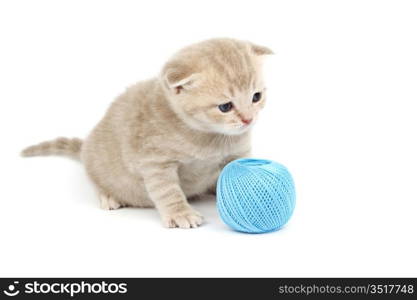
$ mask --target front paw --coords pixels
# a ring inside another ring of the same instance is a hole
[[[203,218],[201,214],[189,206],[185,206],[184,208],[178,209],[174,211],[169,212],[165,212],[161,214],[163,225],[168,228],[177,228],[175,227],[184,228],[195,228],[199,226],[203,223]]]

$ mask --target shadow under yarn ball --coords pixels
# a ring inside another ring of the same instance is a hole
[[[286,224],[293,212],[295,205],[295,189],[292,177],[286,167],[274,161],[259,159],[251,159],[245,158],[233,161],[225,166],[220,175],[217,184],[217,209],[223,221],[232,228],[240,232],[253,233],[262,233],[274,231],[279,229]]]

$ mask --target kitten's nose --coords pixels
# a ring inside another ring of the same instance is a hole
[[[241,119],[242,121],[245,125],[249,125],[252,121],[254,119],[242,119],[244,118]]]

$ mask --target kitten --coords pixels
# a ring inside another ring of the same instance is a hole
[[[209,40],[189,46],[181,50],[168,61],[157,78],[140,82],[130,87],[114,101],[103,118],[85,140],[60,138],[29,147],[22,151],[22,156],[61,154],[80,159],[99,192],[102,207],[106,209],[116,209],[123,206],[156,207],[160,214],[164,227],[194,228],[203,223],[202,215],[189,205],[187,198],[208,193],[215,193],[216,180],[224,165],[237,158],[250,156],[250,131],[265,103],[265,89],[261,74],[262,56],[273,53],[270,49],[244,41],[223,38]]]

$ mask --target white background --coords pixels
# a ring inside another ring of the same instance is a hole
[[[1,141],[0,276],[417,276],[417,216],[417,110],[417,4],[413,1],[126,1],[0,1],[0,119]],[[102,116],[111,101],[131,83],[156,75],[166,59],[181,46],[218,35],[250,40],[271,47],[277,54],[266,61],[269,101],[254,132],[254,156],[279,161],[289,168],[295,179],[298,195],[295,213],[285,229],[271,234],[251,235],[233,232],[220,222],[213,201],[204,201],[194,205],[207,217],[204,226],[195,230],[164,229],[153,209],[126,209],[103,212],[81,165],[73,161],[56,157],[25,159],[19,157],[19,151],[27,145],[59,136],[85,137]]]

